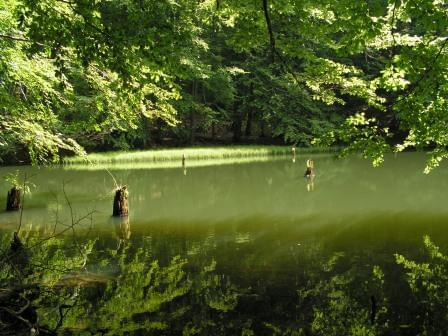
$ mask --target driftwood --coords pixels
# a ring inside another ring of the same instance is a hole
[[[113,204],[113,216],[118,217],[123,217],[128,216],[129,211],[128,202],[128,193],[127,186],[122,186],[124,187],[119,188],[116,190]]]
[[[21,190],[15,186],[8,192],[7,197],[6,211],[16,211],[20,209],[21,205]]]

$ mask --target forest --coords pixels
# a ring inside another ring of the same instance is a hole
[[[442,336],[448,328],[448,214],[446,207],[448,181],[448,79],[448,1],[437,0],[0,0],[0,335],[92,335],[391,336]]]
[[[315,145],[343,145],[346,152],[359,152],[380,164],[385,152],[424,148],[430,151],[428,171],[447,156],[446,114],[447,38],[447,6],[445,1],[385,0],[350,1],[302,0],[176,0],[87,1],[83,0],[5,0],[0,3],[0,158],[7,163],[30,162],[36,163],[57,162],[61,156],[94,151],[139,149],[202,144],[233,144],[237,143],[288,144],[305,147]]]

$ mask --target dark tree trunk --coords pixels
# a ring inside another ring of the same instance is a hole
[[[195,141],[195,113],[194,109],[191,109],[190,114],[190,132],[189,141],[190,145],[194,145]]]
[[[190,134],[189,139],[190,145],[194,145],[195,141],[196,123],[195,105],[194,107],[193,105],[190,111]],[[198,88],[198,84],[196,80],[193,80],[192,89],[192,94],[194,103],[196,100]]]
[[[217,139],[216,138],[216,123],[214,122],[212,122],[211,135],[213,140]]]
[[[6,211],[16,211],[20,209],[21,205],[21,190],[15,186],[8,192],[7,197]]]
[[[265,123],[264,120],[261,120],[260,123],[260,137],[264,138],[265,137],[266,137],[265,127]]]
[[[123,217],[128,216],[129,211],[128,206],[128,191],[126,186],[124,186],[116,190],[114,199],[113,208],[113,216],[119,217],[117,216],[119,216]]]
[[[270,17],[268,0],[263,0],[263,7],[265,19],[268,31],[270,43],[271,51],[271,56],[273,61],[275,60],[276,48],[276,43]]]
[[[233,129],[233,140],[236,142],[240,142],[241,140],[242,131],[241,130],[242,125],[242,121],[240,117],[236,117],[234,120],[232,127]]]
[[[151,134],[149,118],[143,116],[143,126],[144,130],[143,143],[143,147],[145,148],[149,147],[148,146],[151,141],[150,134]]]
[[[251,136],[252,130],[253,110],[249,110],[247,117],[247,121],[245,131],[245,136]]]
[[[240,112],[238,109],[238,103],[236,99],[235,100],[233,108],[233,121],[232,126],[233,136],[233,140],[236,142],[240,142],[242,133],[242,117]]]

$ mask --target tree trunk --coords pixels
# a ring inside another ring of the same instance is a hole
[[[247,121],[245,129],[245,136],[247,137],[251,136],[252,132],[252,128],[254,113],[254,112],[251,102],[248,107],[247,117]],[[252,97],[254,97],[254,86],[253,81],[251,81],[249,89],[250,95]]]
[[[242,117],[240,112],[238,109],[238,103],[236,99],[235,98],[233,109],[233,121],[232,125],[233,137],[234,142],[240,142],[242,133]]]
[[[271,56],[273,61],[275,60],[276,48],[276,43],[270,17],[268,0],[263,0],[263,7],[265,19],[269,36],[271,51]]]
[[[196,123],[195,106],[192,106],[191,110],[190,111],[190,134],[189,139],[190,145],[194,145],[195,141],[195,133]],[[192,92],[193,102],[196,102],[197,92],[198,88],[198,84],[196,80],[193,80],[192,88]]]
[[[194,109],[191,109],[190,114],[190,132],[189,141],[190,145],[194,145],[195,141],[195,114]]]
[[[150,127],[149,118],[145,117],[147,116],[142,116],[143,120],[144,135],[143,138],[143,148],[147,148],[150,142],[150,133],[151,135]]]
[[[113,208],[113,216],[117,217],[119,216],[123,217],[128,216],[129,211],[128,206],[128,191],[126,186],[124,186],[116,190],[114,199]]]
[[[252,109],[248,111],[247,120],[245,131],[245,136],[247,137],[251,136],[252,131],[252,127],[253,113]]]
[[[265,127],[265,123],[264,120],[261,120],[260,123],[260,137],[262,138],[266,137]]]
[[[212,122],[211,133],[212,139],[215,140],[216,138],[216,123],[214,122]]]
[[[7,197],[6,211],[16,211],[20,209],[21,205],[21,190],[15,186],[8,192]]]

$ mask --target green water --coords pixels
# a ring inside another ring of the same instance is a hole
[[[317,310],[324,311],[326,320],[338,312],[326,300],[334,295],[341,300],[355,300],[348,305],[354,310],[350,321],[371,328],[368,315],[371,310],[370,296],[387,297],[387,325],[401,330],[398,334],[415,334],[408,329],[417,308],[409,309],[410,293],[405,287],[404,274],[395,263],[394,252],[410,258],[423,259],[422,239],[426,234],[443,249],[448,246],[447,211],[448,170],[442,167],[427,175],[423,175],[425,156],[417,153],[406,153],[396,157],[390,156],[382,167],[373,168],[369,162],[355,157],[340,160],[324,155],[313,157],[316,176],[312,183],[303,177],[307,157],[299,157],[293,162],[290,158],[199,167],[157,168],[147,169],[143,166],[111,166],[110,171],[64,167],[41,168],[19,167],[35,185],[31,194],[26,195],[22,223],[22,237],[44,237],[60,231],[74,219],[77,228],[57,238],[67,244],[93,241],[93,251],[82,270],[90,277],[101,276],[106,280],[93,295],[89,286],[81,286],[87,292],[65,321],[66,333],[76,324],[80,329],[105,327],[112,334],[189,334],[247,334],[331,334],[323,331]],[[143,282],[149,266],[155,259],[164,271],[180,267],[185,273],[177,283],[176,276],[160,275],[165,300],[147,306],[155,297],[140,291],[153,285]],[[111,219],[114,183],[111,173],[119,184],[127,184],[129,191],[130,217],[124,221]],[[18,226],[20,213],[2,213],[0,217],[1,236],[6,237]],[[373,285],[372,269],[377,264],[385,273],[384,288],[380,290]],[[5,204],[6,182],[0,185],[0,204]],[[18,168],[13,167],[0,168],[0,177]],[[94,318],[85,312],[86,306],[102,315]],[[174,286],[183,294],[176,295],[166,290]],[[334,278],[345,280],[334,285]],[[132,267],[141,271],[131,273]],[[343,292],[343,297],[333,294]]]
[[[196,229],[209,228],[217,223],[232,221],[256,221],[292,222],[305,228],[327,227],[328,232],[381,215],[399,223],[409,215],[430,216],[444,215],[448,171],[439,168],[429,175],[423,175],[424,157],[418,154],[403,154],[396,158],[390,157],[381,168],[372,168],[368,161],[357,159],[335,160],[327,156],[315,157],[316,177],[312,186],[303,176],[306,159],[297,159],[295,163],[285,159],[265,162],[187,168],[185,176],[182,167],[167,169],[133,169],[131,164],[124,169],[110,169],[118,183],[128,185],[130,192],[131,223],[136,230],[143,231],[156,227],[161,223],[168,225],[189,226],[193,224]],[[28,174],[29,178],[36,186],[26,200],[24,222],[39,227],[52,224],[57,204],[67,210],[62,190],[64,183],[66,194],[78,216],[94,211],[95,228],[104,229],[111,213],[114,183],[110,175],[104,171],[74,170],[59,168],[19,168]],[[0,219],[3,226],[12,227],[16,224],[16,217],[3,213]],[[0,204],[5,203],[7,184],[1,183]],[[18,168],[0,168],[0,177]],[[65,221],[68,213],[62,209],[59,214]]]

